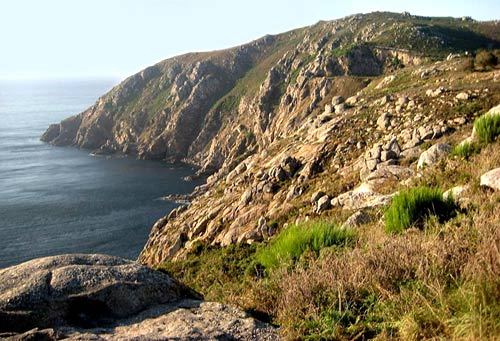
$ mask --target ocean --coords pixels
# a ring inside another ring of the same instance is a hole
[[[87,151],[66,147],[54,147],[38,140],[49,125],[82,111],[91,105],[115,84],[116,80],[99,79],[95,80],[7,81],[0,81],[0,269],[34,258],[65,253],[102,253],[132,259],[137,258],[155,221],[178,204],[160,199],[164,196],[175,193],[189,193],[200,181],[189,182],[181,181],[183,177],[193,174],[193,170],[185,165],[171,165],[158,161],[137,160],[133,158],[94,157]]]

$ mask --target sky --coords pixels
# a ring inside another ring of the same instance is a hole
[[[480,21],[500,19],[500,0],[413,1],[393,0],[380,1],[370,0],[349,1],[319,0],[125,0],[0,0],[0,79],[80,78],[109,77],[122,79],[164,59],[187,52],[216,50],[242,44],[258,38],[266,34],[274,34],[313,24],[321,20],[334,20],[352,14],[376,11],[409,12],[413,14],[431,16],[469,16]]]

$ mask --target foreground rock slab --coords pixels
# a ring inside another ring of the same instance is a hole
[[[112,319],[128,317],[154,304],[178,301],[183,296],[183,287],[169,276],[152,270],[129,260],[103,255],[76,255],[64,255],[37,259],[15,266],[0,270],[0,331],[24,331],[37,327],[46,327],[67,323],[84,326],[89,326]]]
[[[242,311],[219,303],[199,301],[200,296],[166,274],[156,271],[132,261],[110,256],[75,254],[36,259],[16,266],[0,270],[0,338],[12,340],[62,340],[217,340],[222,339],[255,340],[278,340],[277,329],[252,318]]]
[[[279,340],[278,329],[252,318],[241,310],[219,303],[194,300],[184,300],[173,306],[169,305],[161,305],[143,312],[133,319],[121,321],[119,325],[109,328],[98,328],[86,330],[71,328],[60,329],[60,334],[63,340],[111,340],[115,341],[136,340],[238,340]]]

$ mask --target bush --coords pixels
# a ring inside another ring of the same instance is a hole
[[[299,259],[304,252],[310,251],[318,255],[321,249],[332,246],[345,246],[352,242],[356,236],[354,229],[345,229],[328,222],[313,222],[297,225],[293,225],[283,231],[266,247],[258,251],[256,257],[257,261],[267,269],[279,267],[282,263],[291,264]]]
[[[394,197],[390,206],[385,213],[386,231],[389,233],[400,232],[412,226],[421,227],[425,219],[430,215],[436,216],[442,222],[450,218],[456,209],[453,199],[451,196],[443,200],[442,191],[437,188],[421,187],[416,187],[400,193]]]
[[[475,120],[474,126],[479,142],[484,143],[489,143],[494,142],[495,138],[500,134],[500,115],[496,114],[485,114]]]
[[[480,149],[478,145],[469,142],[465,142],[456,146],[455,147],[452,152],[452,155],[457,156],[465,160],[467,160],[474,154],[475,154],[479,153]]]
[[[488,69],[496,65],[497,63],[497,59],[495,55],[491,52],[489,51],[483,50],[479,52],[476,55],[474,62],[475,66],[483,70]]]

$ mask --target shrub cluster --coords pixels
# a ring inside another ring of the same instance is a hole
[[[497,65],[498,61],[497,56],[493,52],[485,50],[480,50],[476,55],[474,60],[474,64],[477,68],[482,70],[486,70],[496,65]]]
[[[394,197],[390,206],[385,213],[386,231],[390,233],[400,232],[412,226],[421,227],[424,221],[428,216],[433,215],[437,217],[441,222],[445,221],[451,217],[456,209],[456,206],[452,198],[443,199],[442,191],[437,188],[431,188],[423,186],[409,189],[398,194]]]
[[[474,125],[475,130],[477,135],[477,137],[480,143],[490,143],[494,142],[497,136],[500,135],[500,115],[489,114],[485,114],[475,120]]]
[[[477,145],[473,143],[469,142],[465,142],[460,144],[456,146],[455,147],[452,152],[452,155],[457,156],[465,160],[468,160],[471,156],[480,152],[480,147]]]

